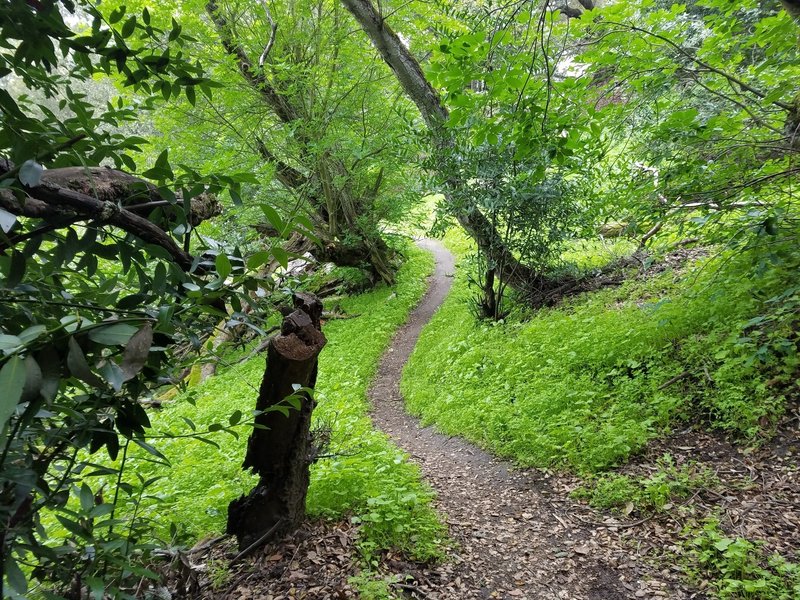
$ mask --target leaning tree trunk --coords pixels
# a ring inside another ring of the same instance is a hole
[[[453,147],[452,135],[445,126],[449,114],[438,93],[428,81],[416,59],[375,8],[371,0],[342,0],[343,4],[354,17],[393,72],[407,95],[417,106],[433,138],[435,151],[444,152]],[[465,209],[453,207],[453,211],[459,223],[476,242],[481,250],[498,267],[500,279],[518,290],[527,290],[532,283],[541,279],[534,270],[518,261],[504,242],[499,232],[478,208]],[[446,187],[451,190],[457,188],[461,182],[448,179]],[[450,195],[446,188],[445,195],[449,201]]]
[[[236,535],[241,550],[246,551],[263,543],[272,537],[295,528],[304,520],[306,495],[309,483],[309,467],[315,455],[310,432],[310,422],[315,402],[306,392],[296,392],[296,387],[312,388],[316,381],[318,356],[326,342],[320,324],[322,305],[316,297],[308,294],[295,294],[295,310],[284,319],[280,335],[272,339],[268,348],[267,365],[256,406],[261,413],[256,419],[257,425],[249,439],[243,468],[250,469],[260,476],[259,484],[248,494],[230,503],[228,510],[227,532]],[[299,409],[289,407],[285,399],[293,395],[299,399]],[[288,407],[290,411],[276,410],[277,406]]]
[[[390,260],[390,250],[382,238],[376,225],[363,225],[360,218],[378,191],[382,180],[382,172],[376,179],[374,189],[360,197],[353,197],[346,184],[337,184],[335,180],[350,181],[354,175],[343,161],[326,153],[316,157],[311,149],[317,142],[304,128],[303,122],[309,119],[304,106],[307,100],[294,87],[269,76],[268,49],[263,53],[257,67],[253,64],[245,49],[235,37],[227,18],[220,11],[217,0],[207,0],[206,11],[216,28],[225,51],[235,59],[240,74],[259,95],[262,101],[281,122],[293,128],[293,138],[299,145],[300,159],[307,169],[308,175],[285,163],[272,153],[261,138],[255,140],[256,149],[263,159],[275,165],[277,179],[285,188],[305,198],[324,225],[319,237],[326,238],[326,250],[331,250],[333,261],[342,266],[367,266],[375,275],[388,284],[394,284],[394,275]],[[337,238],[356,238],[358,242],[344,246]],[[350,263],[335,262],[340,257],[353,257]],[[270,38],[274,41],[277,27],[275,25]]]

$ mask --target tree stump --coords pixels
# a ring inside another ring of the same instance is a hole
[[[284,318],[280,334],[270,341],[267,354],[267,364],[255,410],[263,411],[255,420],[256,425],[249,439],[243,469],[250,469],[260,477],[258,485],[249,493],[232,502],[228,508],[227,533],[237,535],[240,551],[248,550],[297,527],[305,517],[305,503],[309,480],[309,468],[315,454],[310,433],[311,416],[315,403],[307,393],[294,391],[296,387],[313,388],[316,381],[318,356],[326,342],[320,323],[322,304],[314,295],[297,293],[294,297],[294,311]],[[285,403],[285,399],[293,394],[301,399],[299,411]],[[288,415],[275,409],[277,405],[288,406]]]

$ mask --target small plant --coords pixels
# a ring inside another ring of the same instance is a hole
[[[573,497],[586,500],[595,508],[614,509],[629,515],[635,509],[641,512],[656,512],[669,509],[676,500],[686,498],[695,490],[716,485],[717,481],[710,469],[700,469],[695,463],[689,463],[678,468],[670,454],[666,454],[656,462],[658,470],[648,477],[634,477],[612,473],[599,477],[588,485],[577,489],[572,493]]]
[[[399,581],[399,577],[395,575],[384,576],[370,571],[363,571],[360,573],[350,578],[349,584],[359,590],[359,597],[365,600],[391,600],[397,596],[392,593],[391,586]]]
[[[213,590],[217,591],[223,589],[229,580],[231,575],[228,562],[223,560],[215,559],[210,559],[207,564],[207,572]]]
[[[589,485],[580,487],[573,491],[572,498],[587,500],[592,507],[606,509],[620,509],[633,499],[640,491],[633,480],[629,476],[612,473],[599,478]]]
[[[777,554],[766,556],[758,542],[753,542],[740,537],[734,538],[726,536],[720,529],[718,521],[710,520],[699,530],[689,542],[689,554],[690,562],[698,567],[686,568],[687,573],[694,579],[709,581],[715,596],[721,600],[794,600],[800,596],[800,567]]]

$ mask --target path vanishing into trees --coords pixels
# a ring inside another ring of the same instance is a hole
[[[409,454],[438,495],[437,506],[446,520],[456,545],[447,563],[423,571],[406,589],[412,597],[445,599],[508,598],[591,600],[614,600],[630,598],[689,598],[687,592],[674,584],[674,576],[648,568],[621,538],[625,528],[590,522],[593,513],[571,501],[560,487],[561,478],[533,470],[519,470],[460,438],[445,436],[431,427],[422,427],[417,419],[406,413],[399,387],[402,370],[422,331],[450,290],[455,265],[453,256],[437,240],[423,239],[417,245],[433,253],[437,264],[426,294],[405,325],[396,334],[381,361],[377,376],[369,390],[373,422]]]

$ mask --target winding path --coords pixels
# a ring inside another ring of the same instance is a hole
[[[614,532],[572,519],[575,505],[554,489],[552,481],[540,472],[517,470],[462,439],[442,435],[430,427],[422,428],[417,419],[406,413],[399,386],[402,370],[422,330],[449,292],[454,268],[454,257],[437,241],[425,239],[417,244],[433,253],[437,264],[428,291],[405,325],[399,330],[381,361],[377,376],[369,392],[373,422],[409,453],[437,493],[437,508],[446,516],[451,535],[458,542],[448,563],[428,570],[417,580],[422,597],[443,599],[520,598],[543,600],[616,600],[630,598],[683,598],[680,590],[667,590],[667,584],[655,581],[655,589],[663,585],[663,594],[653,594],[654,578],[624,550]]]

